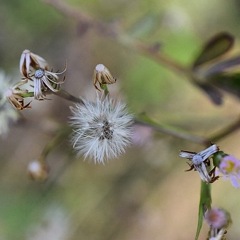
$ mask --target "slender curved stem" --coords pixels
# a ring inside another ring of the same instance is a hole
[[[53,92],[54,94],[64,99],[75,103],[84,104],[83,100],[80,98],[76,97],[72,95],[66,91],[61,89],[61,90],[57,92]]]
[[[221,130],[217,133],[209,137],[209,139],[211,142],[215,142],[218,141],[223,138],[227,136],[240,128],[240,116],[236,121],[232,123],[228,126]]]
[[[135,123],[148,126],[159,132],[181,139],[187,140],[195,143],[205,145],[209,145],[210,141],[206,138],[201,137],[184,132],[172,127],[163,126],[163,125],[157,123],[145,115],[141,115],[141,117],[135,119]]]

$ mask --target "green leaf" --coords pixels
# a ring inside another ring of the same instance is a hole
[[[217,105],[221,105],[223,102],[223,96],[221,92],[214,86],[209,83],[199,84],[201,83],[196,83],[196,84],[210,99],[213,103]]]
[[[159,27],[159,15],[151,14],[145,14],[130,28],[129,32],[131,35],[132,36],[136,38],[141,38],[141,37],[153,34]]]
[[[222,55],[231,49],[233,45],[234,41],[234,37],[228,33],[222,32],[223,33],[219,33],[209,40],[205,45],[202,50],[200,54],[196,59],[193,65],[193,68],[195,68],[218,57]]]
[[[204,74],[206,78],[207,77],[211,75],[220,73],[226,71],[230,70],[230,69],[240,65],[240,56],[237,56],[230,58],[219,62],[213,65],[206,70]]]
[[[195,83],[198,87],[202,89],[212,101],[215,105],[221,105],[223,101],[223,96],[219,89],[223,90],[232,94],[240,98],[240,73],[236,73],[237,68],[239,68],[240,64],[240,56],[236,56],[213,64],[209,67],[194,69],[193,74],[197,75],[194,77]]]
[[[195,240],[198,240],[200,232],[202,227],[204,216],[204,214],[206,210],[211,208],[211,185],[204,182],[201,182],[201,187],[200,200],[199,205],[198,220],[197,229],[195,237]]]
[[[221,162],[223,157],[228,155],[222,151],[218,151],[220,152],[215,153],[212,158],[213,160],[213,165],[217,167],[219,167],[219,166]]]
[[[231,73],[233,74],[227,73],[229,74],[221,74],[212,76],[209,80],[209,82],[218,88],[236,96],[236,97],[240,98],[240,73]]]

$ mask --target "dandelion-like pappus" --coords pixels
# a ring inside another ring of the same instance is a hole
[[[72,140],[73,146],[78,153],[84,155],[85,158],[89,157],[94,159],[95,162],[102,163],[106,160],[118,157],[120,154],[125,152],[125,148],[130,144],[131,134],[131,129],[133,121],[132,115],[127,112],[126,105],[117,101],[115,102],[108,96],[102,99],[98,96],[95,102],[91,102],[83,99],[83,104],[76,104],[76,107],[71,108],[73,115],[72,114],[70,123],[74,130]]]

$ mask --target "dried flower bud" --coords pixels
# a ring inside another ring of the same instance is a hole
[[[102,64],[98,64],[95,68],[94,70],[93,79],[93,83],[95,88],[100,91],[99,87],[97,85],[98,83],[101,88],[102,83],[103,84],[112,84],[116,82],[116,78],[113,77],[108,69]]]
[[[49,170],[47,165],[37,160],[33,160],[35,161],[30,162],[28,166],[28,171],[30,176],[33,180],[42,181],[46,180],[48,178],[48,174]]]
[[[14,107],[18,110],[22,110],[28,108],[30,108],[30,101],[28,104],[24,105],[24,95],[28,93],[28,91],[23,89],[20,89],[20,86],[26,83],[26,81],[22,81],[18,83],[14,85],[14,86],[7,89],[4,94],[5,96],[11,104]]]

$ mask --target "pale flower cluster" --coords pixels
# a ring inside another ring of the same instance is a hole
[[[4,135],[8,132],[11,121],[12,122],[18,121],[17,120],[19,116],[16,110],[11,107],[11,106],[8,102],[7,94],[8,94],[11,84],[9,77],[7,77],[3,71],[0,71],[0,136]]]

